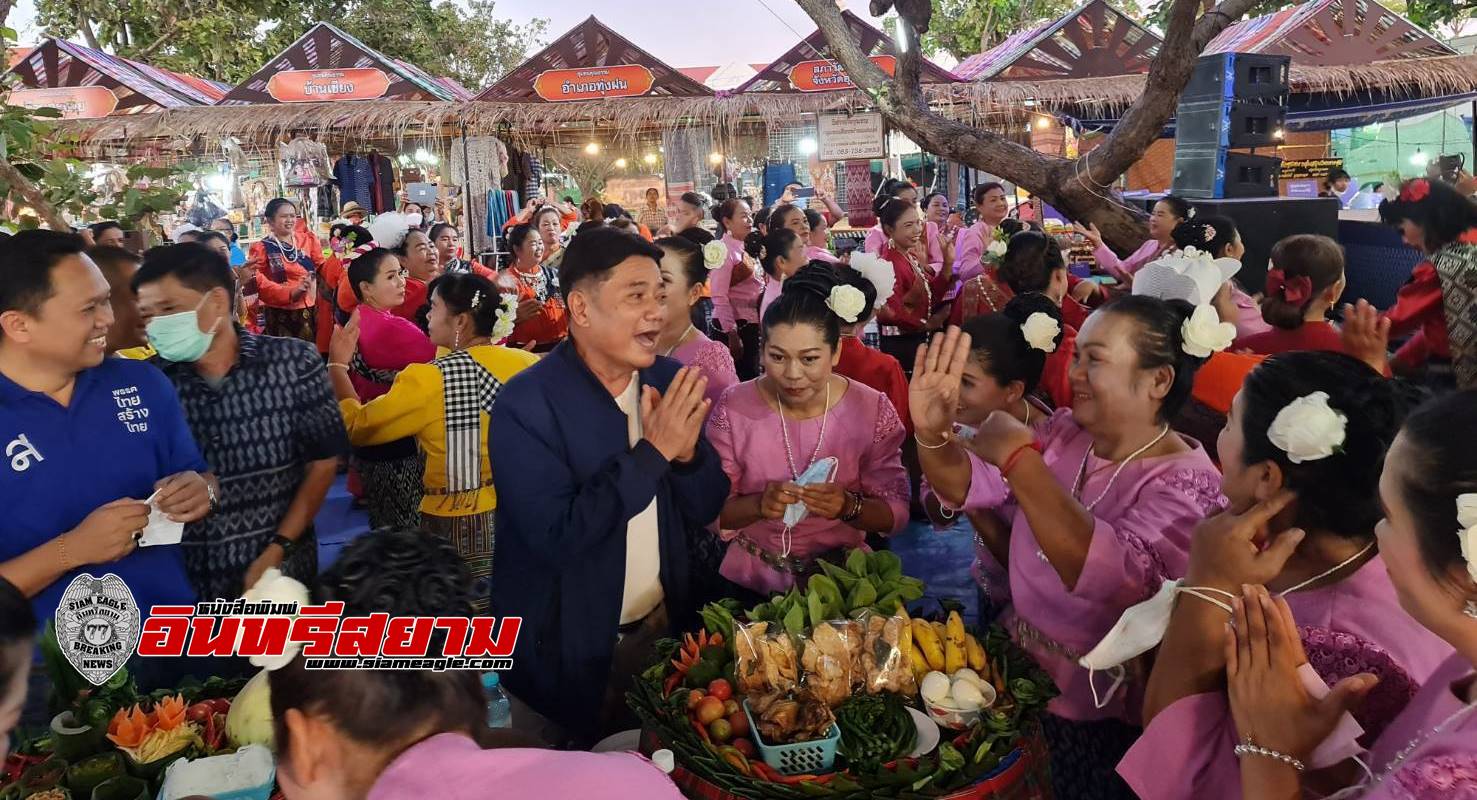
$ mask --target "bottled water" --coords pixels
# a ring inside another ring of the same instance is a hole
[[[501,686],[498,673],[494,672],[486,672],[482,678],[483,686],[488,696],[488,713],[487,720],[490,728],[511,728],[511,710],[509,697]]]

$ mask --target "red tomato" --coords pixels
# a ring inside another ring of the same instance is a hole
[[[719,678],[711,682],[708,687],[708,694],[724,701],[729,700],[732,696],[732,687],[726,679]]]
[[[218,698],[213,700],[209,701],[213,707],[215,713],[225,714],[229,712],[231,707],[231,701],[226,698]]]
[[[757,749],[752,741],[746,738],[735,738],[729,744],[745,756],[752,759],[757,755]],[[734,732],[736,736],[738,731],[736,726]]]
[[[735,713],[729,714],[727,718],[731,727],[735,737],[744,737],[749,735],[750,727],[747,716],[741,710]]]
[[[718,719],[723,718],[723,702],[715,697],[709,696],[704,698],[698,703],[695,714],[698,722],[705,726]]]
[[[191,722],[202,723],[208,720],[214,712],[212,704],[206,700],[187,707],[186,714],[186,719]]]
[[[689,711],[694,711],[697,707],[699,703],[705,696],[704,690],[694,689],[689,692],[687,699],[686,706]]]

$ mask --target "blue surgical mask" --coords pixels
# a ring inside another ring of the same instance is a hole
[[[199,330],[198,317],[199,311],[205,301],[203,297],[194,310],[153,318],[146,326],[146,334],[150,343],[163,359],[178,363],[193,363],[205,354],[213,340],[220,321],[208,331]]]

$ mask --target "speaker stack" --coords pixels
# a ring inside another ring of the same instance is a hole
[[[1172,189],[1175,195],[1192,199],[1277,197],[1281,158],[1241,151],[1237,148],[1275,147],[1283,138],[1288,90],[1289,57],[1258,54],[1222,53],[1200,58],[1178,105],[1176,120],[1176,148]]]

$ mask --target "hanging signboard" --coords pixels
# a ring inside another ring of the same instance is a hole
[[[648,93],[654,85],[654,76],[646,66],[631,64],[602,67],[548,70],[539,74],[534,82],[534,90],[539,97],[549,102],[557,102],[640,96]]]
[[[118,96],[106,87],[97,86],[20,89],[12,91],[6,99],[8,104],[29,109],[52,108],[59,110],[63,119],[79,119],[105,117],[117,109]]]
[[[791,86],[800,92],[820,92],[856,88],[839,63],[833,60],[813,60],[799,63],[791,69],[789,77]],[[894,74],[896,66],[896,59],[889,55],[871,56],[872,62],[890,76]]]
[[[384,71],[376,68],[351,68],[330,70],[288,70],[273,74],[268,81],[266,89],[271,98],[283,103],[308,102],[318,102],[334,100],[371,100],[383,97],[389,89],[391,81]]]
[[[835,161],[883,158],[885,154],[884,141],[884,123],[882,115],[876,112],[850,114],[818,114],[818,137],[817,158],[822,161]]]
[[[1344,164],[1343,158],[1323,158],[1319,159],[1290,159],[1281,161],[1280,180],[1322,179],[1326,178],[1329,171],[1334,168],[1343,168]]]

